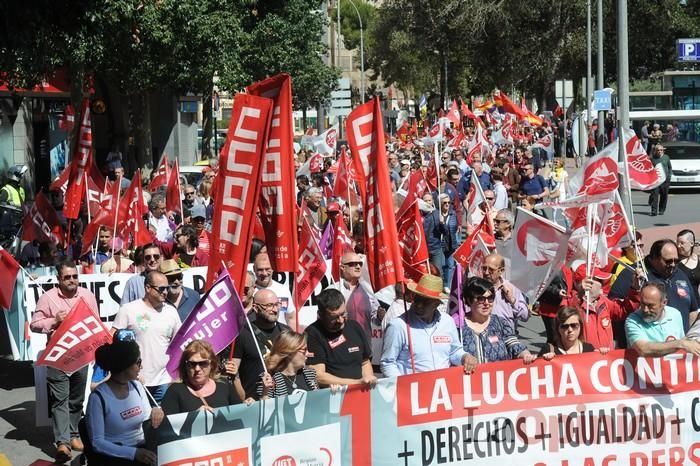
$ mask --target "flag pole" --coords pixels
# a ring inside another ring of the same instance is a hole
[[[91,223],[91,219],[90,206],[89,192],[87,178],[87,174],[85,171],[83,174],[84,178],[86,201],[87,214],[88,220],[88,224]]]
[[[244,317],[247,325],[249,329],[254,340],[257,353],[263,366],[264,373],[268,373],[265,361],[257,341],[255,338],[255,334],[252,328],[252,325],[249,319],[245,315]],[[232,342],[230,354],[230,359],[232,359],[234,346],[233,342]],[[223,270],[228,270],[223,260],[222,259],[221,263]],[[234,290],[236,287],[235,282],[234,284]],[[235,293],[238,293],[237,289]]]
[[[416,373],[415,362],[410,324],[410,316],[409,311],[406,300],[406,287],[404,282],[401,282],[403,293],[403,300],[404,309],[406,317],[406,322],[407,336],[408,348],[411,364],[412,373]]]
[[[122,176],[120,175],[116,181],[119,183],[119,188],[117,191],[117,198],[115,206],[114,204],[115,216],[113,232],[113,238],[111,252],[111,257],[114,258],[114,242],[115,244],[114,238],[116,238],[116,233],[118,221],[119,212],[119,208],[121,189],[121,184]]]

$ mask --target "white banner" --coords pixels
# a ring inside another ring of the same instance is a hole
[[[159,466],[249,466],[253,464],[251,453],[252,431],[249,427],[237,430],[180,440],[159,446],[157,453]]]

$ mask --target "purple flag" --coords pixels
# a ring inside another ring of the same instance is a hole
[[[321,238],[319,245],[321,252],[325,259],[332,259],[332,251],[334,236],[334,230],[331,221],[328,221]]]
[[[448,303],[448,312],[453,318],[458,328],[463,328],[465,324],[465,308],[462,296],[462,282],[463,270],[460,263],[456,261],[456,266],[453,273],[450,296]]]
[[[207,293],[203,296],[187,318],[171,342],[166,352],[170,357],[167,367],[169,374],[174,377],[178,378],[178,368],[183,351],[190,342],[196,340],[205,340],[211,344],[216,354],[228,346],[237,336],[245,323],[246,316],[238,294],[229,275],[225,269]]]

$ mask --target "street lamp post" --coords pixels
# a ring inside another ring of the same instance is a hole
[[[347,0],[352,5],[356,12],[358,18],[360,30],[360,55],[361,65],[360,84],[361,102],[364,103],[365,101],[364,68],[364,50],[363,29],[363,25],[361,16],[353,0]],[[340,32],[340,17],[338,12],[338,35]],[[340,0],[338,0],[338,11],[340,6]]]

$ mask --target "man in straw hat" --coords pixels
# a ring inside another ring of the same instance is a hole
[[[414,300],[407,313],[391,321],[386,329],[381,364],[382,373],[388,377],[433,370],[462,365],[466,373],[472,372],[477,364],[477,359],[464,351],[453,319],[448,315],[437,311],[441,301],[449,297],[443,293],[443,282],[441,278],[430,274],[424,274],[417,283],[409,282],[407,287],[414,295]]]

